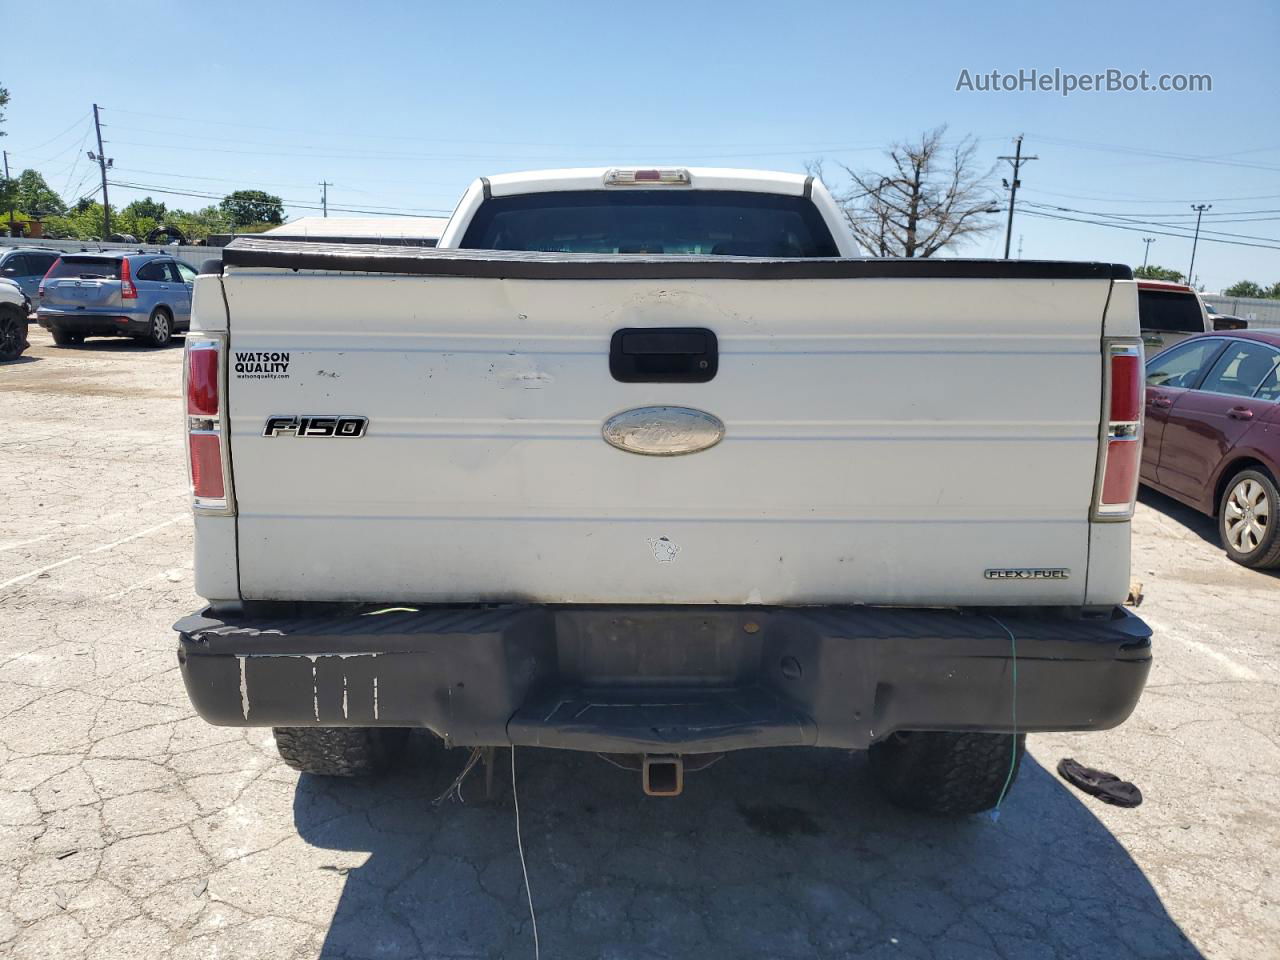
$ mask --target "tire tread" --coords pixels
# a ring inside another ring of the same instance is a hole
[[[298,771],[321,776],[350,777],[367,776],[383,772],[391,767],[403,749],[408,730],[397,728],[358,727],[275,727],[273,731],[278,752],[287,765]]]
[[[1007,781],[1011,790],[1017,776],[1025,749],[1025,734],[1005,734],[956,732],[913,732],[901,737],[896,736],[872,745],[870,752],[871,768],[881,791],[894,803],[913,810],[943,816],[958,816],[989,810],[997,804]]]

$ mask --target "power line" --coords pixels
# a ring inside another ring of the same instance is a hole
[[[480,144],[502,146],[525,146],[572,149],[648,149],[671,148],[677,149],[722,147],[727,148],[781,147],[786,149],[795,147],[794,141],[782,144],[763,144],[759,142],[719,143],[706,142],[702,143],[672,142],[667,143],[625,142],[612,143],[559,141],[555,142],[493,140],[466,138],[448,138],[362,133],[357,133],[358,138],[427,143],[459,144]],[[326,131],[295,128],[285,128],[275,125],[212,120],[113,108],[114,113],[173,120],[183,123],[198,123],[201,127],[211,125],[264,130],[281,133],[313,135],[322,142],[328,142]],[[883,144],[870,144],[862,143],[810,149],[803,152],[870,150],[883,150]],[[172,131],[156,131],[116,125],[120,129],[172,135]],[[192,134],[179,134],[202,139],[222,139],[228,142],[242,142],[235,138],[208,138]],[[976,143],[995,138],[975,138]]]
[[[1234,154],[1215,156],[1204,156],[1149,150],[1141,148],[1035,135],[1038,139],[1048,143],[1079,147],[1085,149],[1180,161],[1205,163],[1273,171],[1280,171],[1280,166],[1272,164],[1262,164],[1231,160],[1226,158],[1242,153],[1273,149],[1269,147],[1243,151],[1238,151]]]
[[[114,181],[109,181],[112,186],[134,190],[212,200],[222,200],[226,196],[222,194],[172,190],[151,185]],[[448,215],[449,211],[436,211],[428,213],[411,213],[395,208],[374,209],[362,208],[350,208],[330,206],[330,210],[337,212],[358,213],[377,216],[385,216],[393,213],[401,216],[431,218]],[[321,206],[317,204],[290,200],[281,200],[283,205],[300,209],[321,210]]]
[[[1141,198],[1118,194],[1107,196],[1090,196],[1059,192],[1042,188],[1023,188],[1033,193],[1064,197],[1071,199],[1092,201],[1108,203],[1118,201],[1139,204],[1159,204],[1168,203],[1173,204],[1183,202],[1182,198],[1167,198],[1163,199]],[[1232,197],[1209,198],[1207,202],[1220,203],[1239,202],[1253,200],[1261,200],[1280,199],[1280,194],[1255,195]]]
[[[1135,232],[1148,233],[1184,239],[1191,239],[1190,234],[1154,230],[1141,226],[1071,217],[1031,210],[1024,210],[1023,215],[1027,216],[1099,226]],[[1271,250],[1280,250],[1280,245],[1263,244],[1236,240],[1222,239],[1210,236],[1201,237],[1207,242]]]
[[[1181,218],[1191,219],[1196,216],[1195,212],[1190,213],[1151,211],[1118,212],[1102,210],[1089,210],[1067,207],[1054,204],[1045,204],[1034,201],[1024,201],[1031,205],[1096,215],[1121,218],[1128,217],[1148,217]],[[1206,214],[1206,219],[1232,217],[1256,214],[1275,214],[1280,213],[1280,209],[1274,208],[1267,209],[1224,211],[1214,214]]]
[[[52,143],[60,139],[72,130],[87,118],[82,114],[60,133],[36,146],[29,148],[32,152],[37,152]]]
[[[1118,216],[1057,206],[1029,203],[1027,205],[1042,209],[1080,214],[1084,215],[1108,217],[1114,220],[1139,226],[1146,226],[1169,227],[1176,229],[1188,229],[1191,224],[1173,224],[1156,220],[1141,219],[1133,216]],[[1241,234],[1230,232],[1204,229],[1201,233],[1241,239],[1280,243],[1280,238]],[[1191,234],[1185,233],[1180,235],[1191,239]]]

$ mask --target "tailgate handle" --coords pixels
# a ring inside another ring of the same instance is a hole
[[[718,341],[715,332],[704,328],[624,328],[615,331],[611,339],[609,362],[611,375],[620,382],[646,383],[696,383],[707,382],[715,377],[718,367]]]

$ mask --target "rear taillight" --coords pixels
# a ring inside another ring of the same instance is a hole
[[[192,347],[188,349],[186,379],[187,413],[191,415],[217,417],[219,410],[219,388],[218,377],[221,353],[218,343],[214,342],[209,346]]]
[[[138,295],[136,287],[131,278],[131,268],[129,259],[125,257],[121,259],[120,276],[120,290],[122,299],[136,299]]]
[[[225,339],[212,335],[190,335],[186,344],[184,388],[186,406],[189,465],[194,507],[203,512],[227,513],[231,510],[227,472],[228,460],[223,446],[227,431],[226,410],[221,402],[222,372]]]
[[[222,500],[225,508],[225,485],[222,471],[221,448],[221,438],[218,432],[189,431],[189,447],[192,487],[198,506],[215,506],[215,504],[201,501]]]
[[[42,298],[45,294],[45,279],[62,264],[62,258],[59,256],[51,266],[42,279],[38,288],[38,297]]]
[[[1126,520],[1132,517],[1137,488],[1141,453],[1142,423],[1142,404],[1144,385],[1142,347],[1139,341],[1105,340],[1104,345],[1105,368],[1104,373],[1104,429],[1093,513],[1095,520]]]

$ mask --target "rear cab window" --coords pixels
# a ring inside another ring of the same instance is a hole
[[[543,192],[488,199],[479,207],[461,243],[461,248],[570,253],[712,255],[788,258],[839,256],[836,244],[818,209],[807,197],[738,191],[685,191],[630,190],[625,192],[593,191]]]
[[[1194,293],[1172,290],[1156,290],[1139,288],[1139,303],[1140,325],[1142,330],[1167,332],[1198,333],[1205,332],[1205,322],[1198,297]]]
[[[45,280],[68,279],[97,279],[120,280],[120,258],[88,257],[79,256],[77,257],[63,257],[46,275]]]

